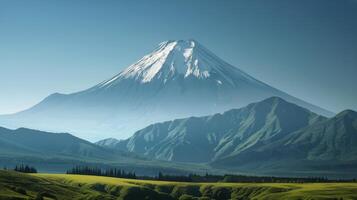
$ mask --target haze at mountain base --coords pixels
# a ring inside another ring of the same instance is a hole
[[[232,66],[216,56],[195,40],[164,41],[151,53],[147,55],[112,78],[86,90],[70,94],[60,94],[56,93],[46,98],[41,102],[30,109],[11,115],[0,116],[0,124],[11,128],[26,127],[50,131],[65,131],[73,133],[77,136],[91,140],[96,140],[109,137],[126,138],[130,136],[136,131],[152,123],[191,116],[199,116],[223,112],[230,109],[245,106],[252,102],[259,101],[272,96],[278,96],[325,116],[332,116],[330,112],[291,96],[260,81],[250,76],[237,68]]]

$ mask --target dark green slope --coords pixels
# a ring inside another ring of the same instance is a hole
[[[239,154],[223,158],[215,161],[212,165],[218,167],[231,168],[269,170],[274,168],[278,171],[299,170],[301,171],[314,170],[318,171],[346,173],[356,174],[357,158],[357,112],[350,110],[346,110],[329,119],[318,122],[287,135],[284,137],[271,143],[266,144],[244,151]]]
[[[312,126],[307,127],[293,134],[289,137],[283,140],[284,145],[292,149],[295,148],[300,148],[302,152],[304,152],[306,158],[310,160],[342,160],[346,161],[353,160],[357,160],[357,112],[350,110],[346,110],[331,118],[326,121],[319,123],[317,123]]]
[[[136,132],[132,137],[127,140],[116,143],[116,148],[146,155],[153,158],[172,161],[189,162],[209,162],[226,157],[233,156],[252,148],[278,140],[293,132],[317,122],[326,120],[326,118],[322,117],[294,104],[287,102],[280,98],[276,97],[272,97],[257,103],[254,103],[240,109],[234,109],[221,114],[203,117],[194,117],[154,124]]]

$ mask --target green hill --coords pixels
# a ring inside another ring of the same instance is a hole
[[[253,183],[185,183],[158,181],[149,181],[102,177],[78,175],[48,174],[25,174],[0,170],[0,199],[33,199],[42,197],[45,199],[59,199],[63,200],[72,199],[131,200],[147,199],[148,200],[206,200],[210,199],[221,200],[255,199],[278,200],[282,199],[297,200],[334,200],[339,199],[348,200],[357,199],[357,183],[309,183],[304,184],[282,183],[261,183],[257,184]]]

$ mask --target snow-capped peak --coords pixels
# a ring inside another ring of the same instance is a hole
[[[211,77],[212,74],[215,74],[215,80],[218,84],[227,83],[234,84],[231,75],[232,70],[236,72],[239,71],[241,75],[248,79],[252,78],[236,68],[233,67],[216,56],[211,52],[196,41],[194,40],[171,40],[160,43],[159,45],[155,50],[142,58],[137,62],[133,64],[114,77],[100,84],[101,87],[108,87],[123,79],[133,79],[141,83],[147,83],[157,79],[165,83],[169,80],[172,80],[179,76],[186,78],[191,77],[199,79],[205,79]]]

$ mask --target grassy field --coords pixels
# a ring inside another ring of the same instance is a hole
[[[181,200],[188,199],[214,199],[218,200],[239,199],[269,199],[273,200],[284,199],[307,199],[311,200],[326,199],[357,199],[357,183],[311,183],[307,184],[273,183],[262,183],[258,184],[250,183],[185,183],[158,181],[135,180],[92,176],[74,175],[52,174],[25,174],[0,170],[0,199],[86,199],[108,199],[139,200],[143,199],[162,200],[172,200],[177,199]]]

